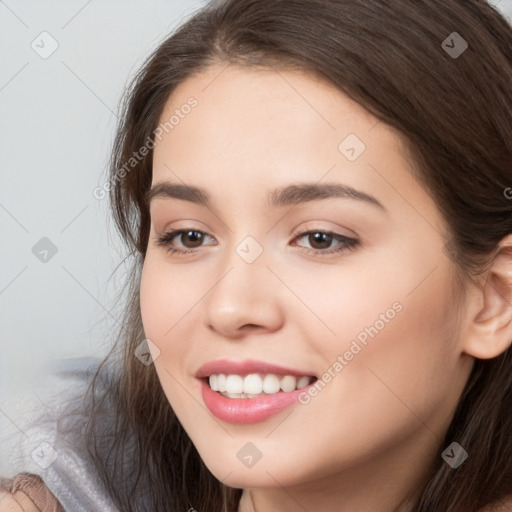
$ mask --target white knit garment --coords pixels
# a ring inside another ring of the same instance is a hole
[[[28,472],[40,475],[49,489],[64,507],[65,512],[120,512],[112,503],[98,478],[96,470],[89,461],[84,445],[80,441],[84,439],[80,434],[85,415],[81,414],[81,400],[71,398],[84,391],[93,373],[90,359],[84,358],[66,362],[67,368],[60,368],[65,371],[55,376],[56,389],[65,390],[43,408],[32,412],[19,434],[19,441],[10,459],[13,473]],[[64,410],[68,413],[71,409],[75,413],[71,416],[66,415],[65,426],[73,430],[72,435],[64,435],[59,431],[57,421]]]

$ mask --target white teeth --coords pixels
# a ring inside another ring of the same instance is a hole
[[[230,398],[253,398],[264,395],[262,394],[257,394],[257,395],[242,393],[222,393],[222,395],[227,397]]]
[[[217,383],[216,384],[218,389],[217,390],[217,391],[222,392],[226,392],[226,375],[224,374],[220,374],[216,375],[217,379]],[[212,375],[210,378],[213,376],[214,377],[216,376]]]
[[[231,393],[227,392],[222,394],[225,394],[223,395],[229,398],[238,398],[242,397],[243,394],[235,393]]]
[[[213,391],[218,391],[218,376],[216,375],[211,375],[209,379],[209,382],[210,386]]]
[[[281,389],[285,392],[290,392],[296,389],[296,386],[297,380],[295,376],[283,376],[285,377],[281,378],[280,385]]]
[[[255,395],[262,393],[263,389],[263,382],[259,374],[250,374],[246,376],[245,375],[243,389],[244,387],[244,393]]]
[[[244,393],[244,379],[239,375],[228,375],[226,378],[226,393]]]
[[[310,382],[310,378],[305,376],[301,377],[297,380],[297,389],[301,389],[308,386]]]
[[[268,374],[264,375],[255,373],[244,376],[233,374],[228,375],[224,374],[214,374],[209,377],[209,382],[211,389],[231,398],[250,398],[281,392],[289,392],[306,387],[315,379],[307,376],[297,377],[290,375],[280,376],[273,374]]]
[[[279,378],[275,375],[271,374],[264,376],[263,385],[263,391],[268,394],[276,393],[279,392],[280,388],[280,382]]]

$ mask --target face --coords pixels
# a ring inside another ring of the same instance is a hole
[[[438,448],[469,373],[471,363],[462,352],[452,292],[456,273],[444,249],[443,232],[447,229],[435,203],[413,177],[399,133],[379,121],[342,92],[306,73],[218,65],[182,83],[171,95],[161,118],[162,125],[174,116],[171,128],[161,129],[154,149],[150,233],[141,284],[141,313],[146,336],[153,344],[157,374],[168,400],[211,472],[229,486],[246,488],[322,486],[341,477],[363,477],[398,460],[397,473],[410,462],[402,477],[410,479],[440,455]],[[187,187],[198,187],[203,194],[191,194]]]

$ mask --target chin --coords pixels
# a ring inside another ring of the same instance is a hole
[[[201,457],[203,461],[209,470],[217,480],[230,487],[237,488],[269,488],[298,485],[307,479],[306,475],[300,475],[290,469],[293,468],[298,468],[300,464],[304,465],[304,460],[290,461],[281,457],[277,460],[263,457],[251,467],[247,467],[240,461],[235,452],[232,457],[224,457],[220,460],[215,452],[206,457]]]

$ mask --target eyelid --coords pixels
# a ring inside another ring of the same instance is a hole
[[[183,234],[191,231],[198,232],[207,237],[215,240],[214,237],[204,230],[192,227],[174,228],[173,226],[169,226],[163,230],[161,234],[156,234],[154,239],[157,245],[161,245],[165,247],[170,245],[170,240],[174,240]],[[175,252],[192,252],[202,247],[201,245],[200,247],[192,249],[180,249]],[[215,244],[207,244],[210,245],[217,245]]]
[[[348,238],[359,239],[358,235],[353,231],[347,228],[342,227],[330,228],[326,227],[325,224],[320,226],[315,225],[315,221],[311,222],[311,221],[304,225],[301,224],[302,227],[298,228],[292,232],[291,236],[294,237],[309,232],[323,232],[335,234]]]
[[[327,257],[331,255],[339,256],[355,249],[361,245],[361,243],[358,237],[348,236],[328,228],[320,227],[317,228],[306,225],[303,229],[298,229],[293,232],[291,242],[293,247],[298,246],[304,254],[312,254],[317,257]],[[190,249],[186,248],[175,249],[171,244],[174,239],[190,231],[200,232],[204,237],[208,237],[214,240],[216,239],[207,232],[203,230],[188,226],[181,228],[176,228],[171,225],[164,230],[163,234],[155,236],[155,241],[157,245],[161,246],[172,255],[176,255],[179,257],[198,252],[204,245]],[[328,250],[317,249],[305,247],[297,244],[295,241],[313,233],[322,233],[332,237],[336,241],[342,244]],[[217,245],[217,243],[209,245]]]

